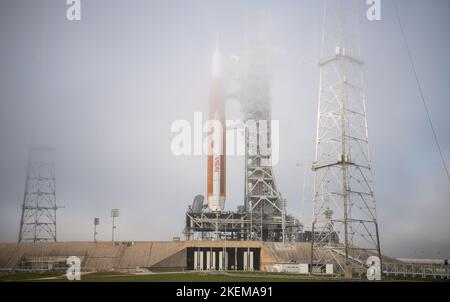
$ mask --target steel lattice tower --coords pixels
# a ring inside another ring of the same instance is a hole
[[[312,226],[313,235],[311,261],[312,272],[320,272],[327,263],[334,264],[336,274],[344,274],[349,277],[356,272],[363,272],[366,259],[370,255],[377,255],[381,258],[371,162],[367,127],[365,98],[359,44],[359,25],[356,10],[358,6],[356,2],[347,0],[327,0],[325,6],[322,43],[322,57],[320,63],[320,85],[317,124],[316,153],[313,169],[315,173],[314,186],[314,216]]]
[[[271,161],[271,115],[270,64],[272,51],[268,26],[257,21],[256,30],[248,32],[242,53],[241,62],[241,83],[240,100],[246,126],[245,139],[245,209],[251,213],[251,240],[274,241],[283,241],[285,237],[285,222],[286,218],[284,202],[276,186]],[[261,149],[261,144],[266,144],[270,147],[266,150]]]
[[[56,229],[56,212],[57,208],[55,190],[55,172],[53,158],[53,150],[46,148],[33,148],[30,152],[29,157],[24,197],[22,207],[22,211],[18,241],[20,242],[25,241],[37,242],[44,241],[56,241],[57,236]]]

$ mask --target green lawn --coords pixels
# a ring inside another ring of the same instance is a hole
[[[57,272],[46,272],[44,273],[19,273],[8,275],[0,276],[0,282],[3,281],[28,281],[36,279],[46,278],[57,277],[62,276],[63,273]]]
[[[268,276],[256,276],[252,277],[223,275],[219,274],[207,274],[185,273],[176,274],[171,274],[138,275],[130,276],[112,276],[108,277],[104,276],[86,275],[83,279],[84,281],[109,282],[270,282],[293,281],[305,281],[305,279],[299,278],[280,278]]]
[[[211,274],[201,273],[164,273],[141,275],[133,275],[121,273],[111,272],[109,273],[94,273],[82,275],[81,282],[288,282],[311,281],[335,281],[336,279],[313,278],[309,277],[288,275],[274,274],[249,273],[248,275],[240,274],[227,274],[215,273]],[[62,273],[45,274],[33,273],[28,274],[15,274],[0,277],[0,281],[28,281],[51,282],[61,282],[68,281]]]
[[[81,282],[300,282],[323,281],[329,282],[344,281],[343,279],[313,276],[302,276],[290,274],[255,272],[227,273],[195,273],[191,272],[187,273],[161,273],[141,275],[129,274],[114,272],[104,272],[100,273],[83,274]],[[0,276],[0,281],[16,281],[61,282],[68,282],[64,274],[60,272],[58,273],[25,273]],[[412,278],[406,279],[389,277],[382,280],[387,281],[447,281],[449,280],[433,279]],[[355,279],[351,281],[366,281],[362,280]],[[70,281],[73,282],[80,282],[78,281]]]

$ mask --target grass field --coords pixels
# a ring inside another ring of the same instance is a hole
[[[202,273],[166,273],[144,274],[134,274],[116,273],[113,272],[109,273],[95,273],[83,274],[81,278],[83,282],[289,282],[322,281],[337,281],[337,279],[327,278],[322,278],[284,274],[270,274],[254,273],[248,274],[214,273],[210,274]],[[66,276],[60,273],[46,274],[32,273],[26,274],[16,274],[0,276],[0,281],[7,282],[27,281],[38,282],[63,282],[67,281]]]
[[[291,274],[273,273],[255,272],[227,273],[223,272],[219,273],[165,273],[143,274],[130,274],[115,272],[108,272],[106,273],[93,273],[83,274],[81,278],[81,282],[318,282],[329,282],[344,281],[343,279],[312,276],[303,276]],[[15,274],[0,276],[0,282],[69,282],[63,273],[22,273],[20,274]],[[411,279],[389,277],[384,279],[384,281],[449,281],[447,280],[435,279],[409,278]],[[366,281],[359,279],[354,279],[350,281]]]

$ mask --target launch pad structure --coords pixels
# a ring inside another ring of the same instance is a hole
[[[336,267],[336,273],[348,277],[365,271],[366,259],[371,256],[381,259],[381,254],[373,184],[372,166],[368,136],[364,87],[359,42],[359,26],[355,11],[357,6],[355,1],[326,1],[324,19],[320,68],[320,82],[317,123],[316,156],[312,169],[315,173],[313,204],[314,215],[309,239],[311,243],[311,256],[310,261],[311,273],[322,273],[330,263]],[[245,127],[245,183],[244,206],[239,206],[237,212],[209,211],[202,207],[197,198],[186,214],[185,236],[189,240],[203,240],[214,239],[260,241],[271,242],[304,241],[306,237],[301,222],[286,213],[286,203],[276,185],[272,164],[271,89],[270,63],[272,50],[268,25],[260,23],[258,29],[247,36],[240,58],[240,89],[238,95],[244,117]]]
[[[244,204],[238,207],[238,211],[212,211],[204,206],[202,197],[197,196],[186,214],[186,223],[184,231],[187,240],[237,240],[277,242],[298,241],[302,228],[301,222],[286,213],[286,203],[276,185],[272,167],[271,98],[271,80],[270,65],[272,49],[270,41],[270,30],[268,24],[264,22],[259,22],[261,26],[252,32],[248,32],[239,62],[240,66],[240,87],[237,97],[239,99],[244,117],[245,131],[245,185]],[[208,204],[210,198],[208,190]]]

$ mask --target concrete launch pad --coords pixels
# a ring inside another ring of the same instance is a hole
[[[205,264],[200,270],[208,270],[206,263],[207,252],[217,252],[226,251],[228,256],[227,270],[243,270],[244,253],[248,251],[254,252],[254,266],[251,270],[267,271],[269,266],[279,263],[299,262],[308,263],[310,258],[310,243],[296,243],[289,245],[251,241],[122,241],[113,243],[109,242],[53,242],[31,243],[0,243],[0,270],[23,270],[27,269],[44,270],[61,268],[65,267],[65,262],[68,256],[76,256],[80,258],[82,270],[91,271],[134,270],[138,269],[161,270],[194,270],[191,259],[195,250],[204,252]],[[219,269],[218,263],[214,269]],[[212,265],[208,268],[213,269]]]
[[[0,243],[0,274],[7,274],[15,272],[41,272],[58,270],[63,272],[68,268],[66,261],[69,256],[76,256],[80,258],[82,272],[127,272],[131,273],[150,272],[172,272],[195,271],[201,272],[224,271],[254,271],[308,274],[310,269],[311,251],[311,242],[298,242],[285,244],[272,242],[250,241],[206,240],[192,241],[134,241],[102,242],[51,242],[29,243]],[[450,270],[447,265],[414,265],[388,257],[382,256],[385,275],[391,276],[448,277]],[[313,266],[314,274],[331,276],[335,274],[325,271],[318,271],[319,267]],[[360,277],[364,275],[366,267],[354,263]],[[336,252],[336,261],[329,263],[336,267],[343,256]],[[365,257],[372,255],[368,253]]]

